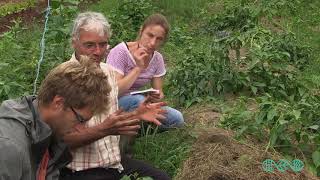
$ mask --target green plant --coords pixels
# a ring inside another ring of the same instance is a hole
[[[135,39],[137,37],[140,27],[145,19],[152,11],[152,7],[150,1],[151,0],[121,0],[118,4],[118,6],[112,10],[108,16],[110,18],[110,22],[112,25],[113,33],[113,37],[110,41],[110,44],[113,46],[120,42],[125,41],[131,41]]]
[[[157,1],[152,1],[152,3],[155,7],[157,11],[161,12],[169,18],[167,19],[171,22],[169,23],[175,24],[175,22],[187,21],[188,22],[195,17],[196,17],[201,9],[205,7],[205,5],[209,2],[206,0],[200,0],[196,1],[190,0],[173,0],[175,1],[169,0],[155,0]]]
[[[202,100],[223,92],[228,92],[231,90],[235,89],[236,84],[233,84],[234,80],[233,74],[228,63],[228,61],[224,61],[221,59],[216,58],[216,56],[210,55],[202,51],[194,50],[191,47],[186,49],[185,54],[181,59],[177,59],[175,63],[175,69],[170,74],[169,78],[170,83],[168,89],[176,99],[177,103],[181,105],[185,105],[187,107],[197,102],[201,102]]]
[[[320,119],[320,97],[317,95],[313,95],[305,94],[299,103],[294,102],[292,103],[285,101],[275,101],[271,96],[267,94],[268,95],[257,98],[257,110],[249,110],[246,105],[248,101],[244,98],[233,108],[226,111],[225,112],[221,123],[222,127],[230,128],[236,131],[238,138],[250,135],[258,139],[263,142],[268,141],[266,149],[275,148],[287,154],[294,156],[306,157],[308,159],[313,159],[314,165],[317,169],[319,165],[317,150],[319,148],[320,140],[320,136],[318,132],[320,125],[319,117]]]
[[[276,16],[280,16],[286,14],[284,13],[292,14],[296,13],[297,9],[297,7],[301,6],[301,1],[299,0],[264,0],[257,2],[258,5],[260,10],[265,14],[270,17]]]
[[[181,58],[177,59],[175,63],[175,69],[170,74],[169,79],[171,83],[168,90],[176,97],[178,104],[188,106],[192,104],[209,98],[219,93],[236,92],[240,90],[245,91],[251,91],[254,95],[258,94],[269,93],[278,98],[292,101],[301,98],[300,92],[305,91],[306,87],[297,81],[297,76],[300,72],[310,60],[310,48],[296,41],[295,34],[289,31],[275,33],[258,24],[261,16],[261,11],[254,9],[250,6],[241,4],[227,7],[225,11],[210,18],[204,20],[209,22],[205,24],[205,31],[200,31],[200,35],[209,35],[212,39],[211,43],[207,43],[210,49],[201,49],[196,47],[196,43],[192,42],[193,38],[183,34],[188,34],[188,31],[175,28],[173,31],[174,35],[172,43],[176,46],[184,46],[185,50]],[[232,51],[236,51],[234,60],[231,56]],[[241,50],[247,50],[246,54],[241,56]]]
[[[297,81],[297,75],[304,66],[309,63],[310,58],[309,53],[310,51],[308,47],[301,45],[296,42],[294,34],[290,33],[284,34],[272,34],[271,31],[258,27],[247,32],[247,37],[244,37],[241,44],[245,44],[249,51],[245,60],[241,65],[243,67],[237,72],[243,81],[241,82],[243,86],[249,88],[255,95],[258,92],[266,92],[270,93],[276,97],[294,100],[300,97],[299,91],[303,91],[306,87]]]
[[[194,141],[194,137],[192,137],[188,131],[188,127],[186,128],[172,130],[160,133],[157,134],[155,131],[150,133],[150,128],[147,128],[146,135],[137,139],[134,146],[134,153],[135,151],[134,158],[141,159],[150,162],[157,167],[165,171],[172,177],[176,174],[177,170],[182,162],[186,157],[188,153],[192,143]]]
[[[34,49],[37,45],[36,38],[38,37],[31,35],[23,35],[21,34],[27,30],[21,27],[21,21],[17,20],[11,28],[10,26],[10,30],[1,35],[0,48],[2,50],[0,54],[1,63],[0,70],[0,101],[11,98],[14,98],[31,92],[31,87],[33,80],[33,73],[36,66],[36,61]]]
[[[138,177],[138,175],[136,172],[135,174],[127,175],[123,176],[120,180],[132,180],[132,178],[136,180],[153,180],[153,178],[149,177]]]
[[[21,22],[18,18],[11,27],[9,31],[4,33],[1,37],[0,45],[1,51],[0,55],[2,66],[1,71],[0,92],[0,100],[2,101],[6,99],[13,98],[23,95],[32,93],[32,85],[34,81],[36,69],[40,51],[39,47],[42,31],[43,29],[38,26],[34,26],[31,30],[25,28],[21,26]],[[44,62],[41,66],[40,73],[40,78],[39,83],[44,77],[46,73],[56,65],[66,60],[70,56],[71,52],[69,45],[70,29],[71,20],[77,11],[78,1],[68,0],[63,1],[53,0],[52,2],[52,13],[49,18],[48,31],[45,37],[46,44],[45,51]],[[5,71],[5,69],[10,69],[10,71]]]
[[[5,4],[0,7],[0,17],[4,17],[4,16],[19,12],[28,9],[26,8],[34,7],[36,3],[36,0],[26,0],[22,2],[13,3],[9,3]]]
[[[48,31],[46,36],[47,44],[50,44],[50,46],[47,46],[46,57],[50,59],[47,61],[54,62],[62,62],[69,58],[71,53],[70,44],[71,30],[73,18],[74,18],[78,11],[78,6],[80,2],[75,0],[52,0],[51,2],[52,6],[51,15],[49,19],[48,27]]]

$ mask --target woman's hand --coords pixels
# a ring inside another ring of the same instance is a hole
[[[150,98],[150,102],[156,103],[154,102],[160,102],[164,97],[164,95],[162,91],[158,92],[160,93],[154,92],[152,92],[148,94],[149,98]]]
[[[149,58],[150,58],[150,54],[148,53],[147,49],[141,46],[140,47],[138,43],[137,42],[137,46],[132,52],[132,54],[135,60],[137,67],[142,68],[140,69],[145,69]]]

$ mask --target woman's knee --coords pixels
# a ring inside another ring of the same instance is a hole
[[[142,95],[127,95],[129,96],[124,96],[119,98],[119,106],[125,110],[126,111],[131,111],[135,109],[144,101],[145,97]]]
[[[167,107],[162,108],[167,111],[166,116],[165,114],[166,119],[164,125],[170,127],[182,127],[184,124],[184,120],[183,116],[181,112],[173,108],[167,106]]]
[[[133,95],[133,97],[136,101],[139,105],[140,104],[145,100],[145,96],[141,95]]]

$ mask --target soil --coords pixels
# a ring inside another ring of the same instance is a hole
[[[20,12],[15,13],[2,17],[0,17],[0,35],[9,30],[12,25],[14,25],[14,20],[21,19],[23,25],[28,25],[36,23],[40,23],[44,21],[45,10],[47,6],[47,0],[38,0],[37,6],[29,8]],[[87,5],[89,4],[98,2],[100,0],[86,0],[79,5],[79,9],[81,10],[86,9]],[[1,0],[0,5],[0,6],[7,3],[23,2],[25,0]]]
[[[8,3],[12,3],[23,2],[23,0],[1,0],[0,5],[7,4]]]
[[[45,1],[39,1],[36,7],[29,8],[20,12],[14,13],[0,18],[0,25],[1,23],[0,30],[0,34],[1,34],[9,30],[12,25],[14,25],[14,22],[12,21],[20,19],[24,25],[31,24],[37,22],[41,22],[43,21],[44,13],[43,13],[46,8],[47,4],[47,2]],[[24,0],[1,0],[0,6],[2,4],[16,2],[21,2]]]
[[[218,123],[221,115],[220,110],[214,107],[210,107],[200,106],[202,107],[191,108],[184,112],[184,116],[186,117],[187,122],[189,125],[200,126],[208,127],[208,126],[212,127],[213,126],[217,126]]]

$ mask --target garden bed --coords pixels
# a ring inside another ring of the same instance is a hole
[[[12,25],[14,25],[14,21],[19,21],[20,19],[23,23],[24,24],[33,24],[37,22],[42,21],[43,13],[46,7],[46,2],[44,1],[39,1],[35,7],[30,7],[24,10],[10,14],[7,15],[3,17],[0,17],[0,25],[1,23],[0,30],[0,34],[9,30]],[[24,1],[22,0],[2,0],[4,1],[0,2],[0,6],[10,3],[19,3]]]
[[[11,26],[15,25],[15,21],[21,20],[21,22],[25,25],[35,24],[36,23],[43,22],[44,17],[44,13],[47,6],[47,0],[39,0],[35,6],[33,7],[26,8],[26,9],[21,11],[6,15],[7,16],[0,17],[0,25],[1,23],[0,30],[0,34],[9,30]],[[80,9],[85,9],[85,7],[89,4],[94,3],[100,1],[98,0],[86,0],[81,2],[79,6]],[[0,2],[0,6],[2,6],[11,3],[20,3],[26,1],[24,0],[3,0]]]

